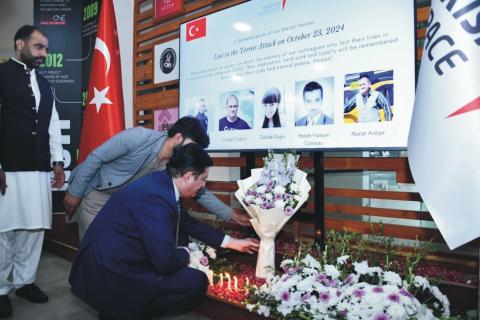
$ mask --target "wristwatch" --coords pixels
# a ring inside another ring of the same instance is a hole
[[[62,161],[53,161],[52,164],[53,167],[58,166],[56,165],[60,165],[63,169],[64,167],[64,162]]]

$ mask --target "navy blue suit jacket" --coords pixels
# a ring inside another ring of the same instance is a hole
[[[87,230],[73,264],[69,279],[73,293],[96,309],[109,315],[121,319],[133,319],[142,313],[155,296],[164,275],[172,274],[189,263],[189,256],[185,249],[175,248],[175,236],[179,211],[175,197],[173,181],[165,171],[150,174],[127,186],[114,194],[99,213]],[[192,219],[183,209],[180,218],[180,231],[214,247],[220,247],[224,234]]]

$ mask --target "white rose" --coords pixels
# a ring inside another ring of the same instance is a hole
[[[334,279],[336,279],[340,276],[340,272],[337,270],[335,266],[331,265],[325,265],[324,268],[324,270],[326,274],[327,275]]]
[[[290,189],[292,192],[296,192],[298,189],[298,185],[294,182],[293,181],[290,185]]]
[[[337,258],[337,263],[338,265],[342,265],[346,263],[349,257],[348,255],[345,255]]]
[[[266,190],[266,186],[264,185],[262,185],[256,188],[256,192],[259,194],[264,194]]]
[[[365,274],[368,272],[368,262],[366,261],[359,262],[361,263],[355,262],[353,263],[355,271],[360,275]]]
[[[383,276],[383,280],[387,282],[389,284],[394,285],[400,287],[402,284],[402,280],[398,274],[394,272],[390,271],[386,271]]]
[[[403,306],[397,303],[398,304],[393,304],[387,309],[387,313],[395,319],[401,319],[410,318],[405,314],[405,310]]]
[[[198,251],[199,249],[198,245],[194,242],[192,242],[188,244],[188,249],[191,251]]]
[[[259,306],[257,311],[259,315],[262,315],[266,317],[269,317],[270,313],[270,309],[268,307],[263,305],[259,305]]]
[[[278,200],[274,202],[274,204],[275,208],[282,209],[285,207],[285,202],[282,200]]]
[[[216,250],[213,248],[209,246],[208,246],[206,250],[206,252],[209,256],[212,259],[216,259]]]
[[[279,194],[284,194],[286,190],[285,189],[284,187],[278,184],[277,184],[273,190],[274,193]]]

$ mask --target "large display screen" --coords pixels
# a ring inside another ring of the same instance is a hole
[[[180,116],[193,115],[202,122],[211,139],[210,150],[303,149],[389,149],[406,148],[415,90],[415,44],[414,1],[378,0],[353,1],[349,0],[255,0],[182,24],[180,32]]]

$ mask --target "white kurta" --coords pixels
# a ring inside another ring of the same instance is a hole
[[[35,171],[33,172],[6,172],[6,182],[8,187],[4,196],[0,195],[0,232],[4,232],[19,229],[47,229],[51,228],[52,200],[50,181],[50,172],[43,172]],[[52,161],[63,161],[63,151],[61,141],[60,121],[56,110],[54,97],[54,103],[49,127],[50,143],[50,150]],[[39,107],[41,95],[36,77],[36,70],[30,71],[30,81],[35,98],[37,111]],[[26,65],[13,59],[24,66],[26,71]]]

